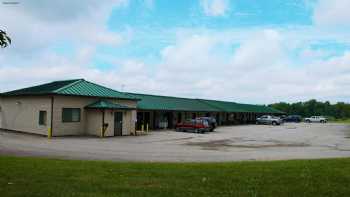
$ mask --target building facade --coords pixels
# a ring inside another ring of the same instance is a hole
[[[254,123],[257,117],[264,114],[283,114],[283,112],[264,106],[234,103],[234,102],[173,97],[120,92],[82,79],[75,80],[57,81],[32,87],[7,92],[0,94],[0,129],[17,131],[50,136],[88,135],[99,136],[121,136],[134,134],[138,130],[149,128],[153,130],[159,129],[174,128],[176,124],[185,120],[202,116],[208,116],[215,117],[219,125],[228,125]]]
[[[115,136],[130,135],[135,129],[137,99],[117,91],[80,79],[80,80],[59,81],[19,90],[3,93],[0,98],[0,128],[7,130],[11,130],[31,133],[43,135],[60,136],[78,135]]]

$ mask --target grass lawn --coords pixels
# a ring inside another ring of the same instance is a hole
[[[350,124],[350,119],[339,119],[335,120],[332,121],[330,122],[337,123]]]
[[[83,161],[20,157],[10,157],[0,156],[0,193],[1,197],[10,196],[41,196],[45,197],[60,196],[153,196],[178,196],[182,197],[191,196],[272,196],[350,196],[350,158],[342,159],[304,160],[256,162],[208,163],[121,163],[102,161]]]

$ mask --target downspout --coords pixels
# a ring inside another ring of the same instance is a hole
[[[51,138],[53,135],[53,112],[54,100],[54,96],[51,96],[51,114],[50,127],[48,133],[48,138]]]
[[[105,128],[104,123],[105,125],[104,121],[105,123],[105,111],[106,110],[102,109],[102,122],[101,133],[101,137],[104,137]]]

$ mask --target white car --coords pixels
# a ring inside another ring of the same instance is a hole
[[[327,118],[326,118],[322,116],[312,116],[309,118],[305,118],[305,120],[304,118],[305,122],[310,123],[312,122],[325,123],[327,122]]]

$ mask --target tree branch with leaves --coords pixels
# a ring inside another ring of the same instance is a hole
[[[0,47],[3,48],[4,48],[11,44],[11,40],[9,36],[7,35],[5,31],[1,30],[0,31]]]

